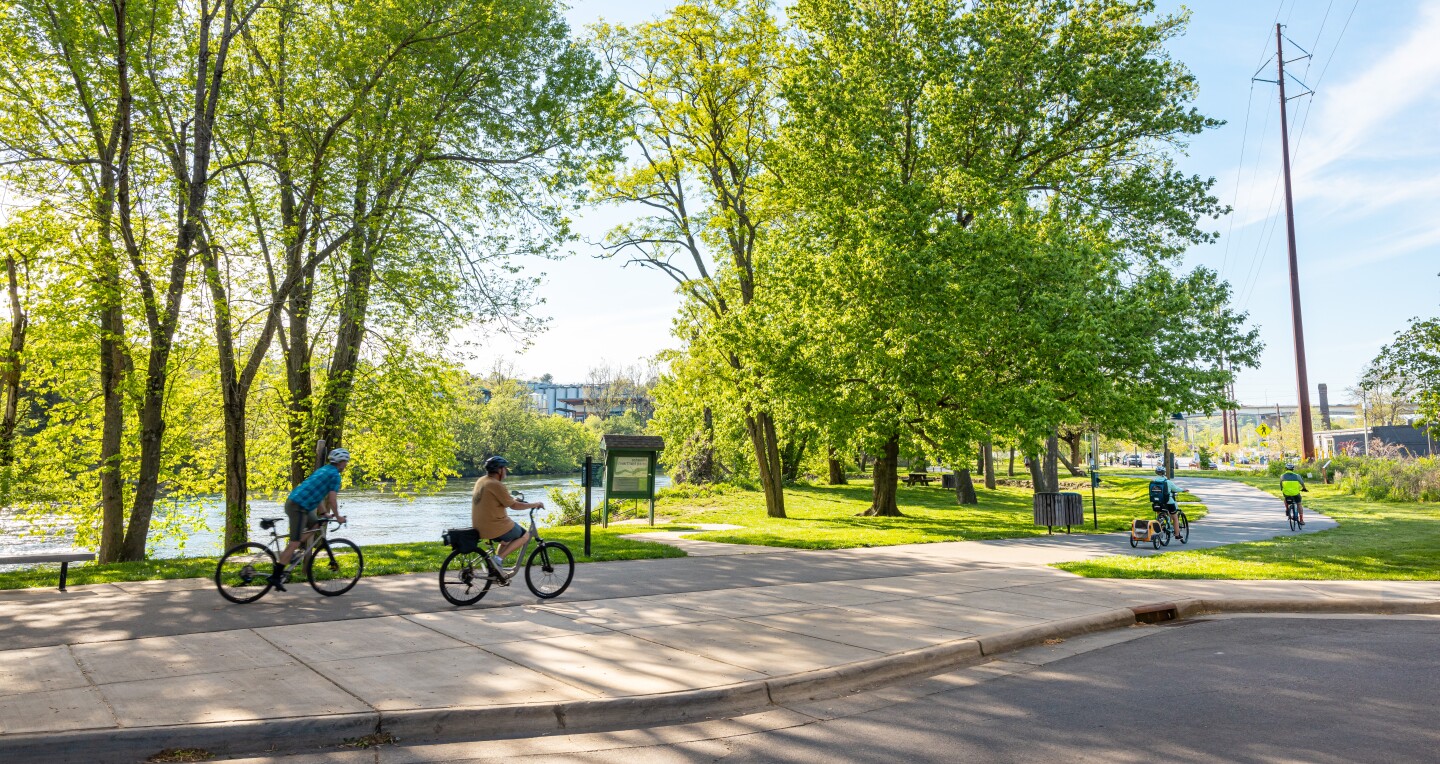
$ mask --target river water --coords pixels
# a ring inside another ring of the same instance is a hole
[[[438,492],[404,498],[382,489],[344,490],[339,494],[341,514],[347,516],[348,524],[339,534],[362,545],[438,540],[446,528],[470,526],[470,494],[475,481],[467,478],[450,480]],[[192,531],[183,550],[173,543],[156,545],[151,551],[152,558],[219,555],[224,521],[222,500],[217,496],[200,501],[200,507],[207,529]],[[29,523],[0,508],[0,556],[74,549],[69,533],[56,537],[38,537],[30,533]],[[528,501],[548,501],[548,488],[557,486],[578,492],[581,474],[570,475],[512,476],[505,481],[511,492],[523,493]],[[260,541],[259,519],[265,517],[284,517],[282,505],[268,501],[254,501],[251,508],[251,538]],[[604,489],[596,487],[592,493],[594,509],[598,512],[604,497]],[[556,510],[548,507],[535,515],[542,527]],[[668,476],[656,475],[657,489],[670,485]],[[511,512],[512,517],[523,522],[529,512]],[[286,526],[283,520],[280,526],[283,535]]]

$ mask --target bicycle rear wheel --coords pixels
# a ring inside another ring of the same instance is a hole
[[[219,561],[214,578],[218,590],[225,599],[238,604],[246,604],[258,600],[272,588],[269,577],[276,567],[276,558],[270,548],[255,542],[250,542],[231,547]]]
[[[364,565],[363,556],[358,546],[348,540],[339,538],[321,539],[304,562],[309,584],[319,593],[326,596],[337,596],[348,592],[358,581],[362,574]]]
[[[1168,546],[1173,534],[1173,530],[1168,513],[1162,513],[1158,516],[1161,529],[1160,542],[1160,546]]]
[[[1179,540],[1182,544],[1188,543],[1189,532],[1188,519],[1182,510],[1176,513],[1175,528],[1175,538]]]
[[[574,571],[574,556],[566,546],[557,542],[546,542],[539,545],[530,555],[526,564],[525,576],[527,585],[535,596],[542,599],[549,599],[559,596],[572,582]]]
[[[439,573],[440,589],[445,599],[455,605],[470,605],[480,600],[488,591],[492,583],[483,552],[478,551],[462,552],[456,549],[446,558]]]

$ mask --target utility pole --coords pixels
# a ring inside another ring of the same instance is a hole
[[[1291,301],[1301,433],[1302,453],[1307,462],[1315,459],[1313,428],[1311,417],[1299,284],[1289,147],[1284,53],[1282,27],[1277,22],[1276,29],[1278,78],[1284,185],[1285,195]]]

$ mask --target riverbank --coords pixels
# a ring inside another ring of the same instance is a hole
[[[218,556],[202,556],[97,565],[71,565],[67,579],[70,586],[92,584],[194,578],[211,579],[215,573]],[[678,557],[686,556],[682,550],[662,544],[622,538],[623,534],[636,533],[635,526],[616,526],[608,529],[592,528],[592,557],[583,556],[583,526],[558,526],[544,530],[545,540],[566,543],[579,563]],[[362,546],[365,577],[410,573],[438,571],[450,550],[438,541],[438,531],[435,541]],[[59,566],[45,565],[33,568],[0,573],[0,590],[55,587]],[[655,530],[685,530],[688,526],[657,526]],[[343,531],[335,535],[349,536]]]
[[[470,495],[475,479],[458,478],[449,480],[437,490],[421,494],[398,494],[384,487],[343,490],[340,495],[341,511],[350,521],[344,535],[362,546],[426,542],[438,539],[445,528],[470,526]],[[221,533],[224,525],[223,504],[218,496],[197,500],[183,544],[170,540],[155,543],[149,551],[150,558],[165,559],[216,557],[222,553]],[[73,533],[63,529],[54,535],[36,536],[28,521],[0,509],[0,556],[11,554],[35,554],[53,551],[68,551],[74,547]],[[530,501],[547,501],[549,488],[578,489],[580,474],[566,474],[515,476],[505,481],[512,491],[523,493]],[[263,499],[252,500],[251,516],[252,536],[258,533],[258,518],[284,516],[281,504]],[[557,509],[547,507],[548,512],[537,513],[537,519],[544,527]],[[603,503],[604,490],[596,488],[592,494],[595,508]],[[669,486],[669,478],[657,475],[657,487]]]

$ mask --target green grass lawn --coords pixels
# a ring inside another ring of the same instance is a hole
[[[1333,486],[1316,485],[1305,496],[1306,505],[1335,519],[1340,527],[1319,533],[1291,536],[1202,550],[1172,552],[1148,557],[1110,557],[1082,562],[1060,564],[1055,567],[1089,577],[1120,578],[1261,579],[1440,580],[1440,505],[1369,500],[1337,492]],[[1181,477],[1224,477],[1263,489],[1275,495],[1276,530],[1284,532],[1277,478],[1253,473],[1184,471],[1176,474]]]
[[[560,541],[568,546],[579,562],[592,562],[686,556],[683,551],[669,545],[619,538],[623,535],[650,529],[631,526],[618,526],[608,529],[592,528],[592,558],[583,558],[583,526],[563,526],[543,529],[543,535],[547,541]],[[195,557],[191,558],[161,559],[103,565],[72,565],[68,575],[68,585],[76,585],[132,581],[213,577],[218,557]],[[365,577],[404,573],[438,571],[450,549],[437,541],[363,546],[362,550],[365,560],[364,573]],[[55,588],[58,580],[58,565],[44,565],[33,569],[0,573],[0,590],[36,587]],[[663,526],[655,529],[683,530],[686,526]]]
[[[845,486],[792,486],[785,488],[787,519],[774,519],[767,517],[761,492],[733,490],[702,498],[662,498],[656,511],[677,523],[721,523],[744,526],[739,530],[711,531],[689,537],[707,541],[816,549],[827,549],[1046,535],[1046,528],[1033,526],[1032,491],[1023,488],[1001,487],[995,490],[977,489],[979,505],[959,506],[953,490],[931,486],[899,487],[898,505],[904,517],[858,517],[871,504],[871,481],[862,479]],[[1104,478],[1097,495],[1099,532],[1125,530],[1135,516],[1150,516],[1145,480],[1113,476]],[[1073,529],[1077,532],[1092,533],[1089,490],[1085,491],[1087,525]],[[1204,507],[1193,504],[1185,509],[1192,520],[1204,515]],[[1194,497],[1182,494],[1182,500],[1194,501]]]

